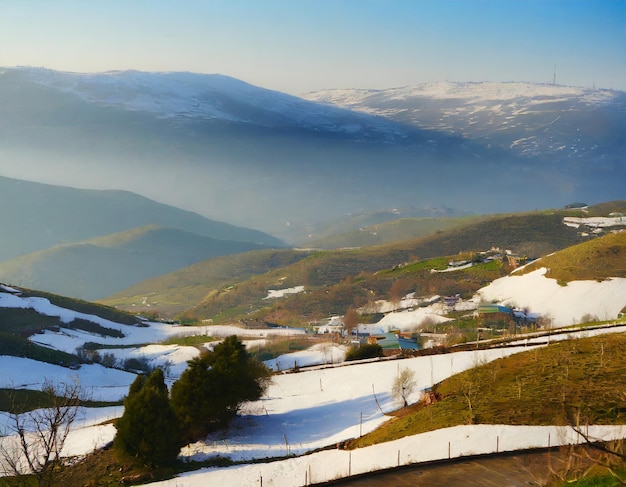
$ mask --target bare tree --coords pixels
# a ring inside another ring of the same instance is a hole
[[[7,424],[0,438],[0,468],[5,474],[21,478],[27,475],[35,477],[39,487],[52,485],[55,468],[60,461],[60,455],[70,430],[79,410],[81,391],[78,380],[57,384],[45,379],[41,389],[46,407],[27,411],[25,405],[16,403],[17,394],[13,394],[13,406],[8,418]]]
[[[347,331],[348,337],[350,337],[354,328],[357,327],[360,318],[358,313],[351,305],[343,317],[343,323]]]
[[[408,397],[414,392],[416,385],[414,377],[415,375],[412,370],[405,368],[400,371],[400,372],[394,381],[392,388],[392,397],[403,404],[403,408],[408,406]]]
[[[391,285],[389,292],[389,297],[391,302],[395,304],[399,303],[404,295],[406,294],[407,288],[407,284],[404,280],[400,279],[395,279]]]

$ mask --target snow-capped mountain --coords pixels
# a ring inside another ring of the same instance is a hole
[[[94,189],[122,189],[214,219],[261,230],[293,241],[286,230],[337,218],[346,213],[403,207],[449,207],[471,212],[499,212],[563,206],[574,201],[594,202],[624,198],[622,181],[626,179],[626,113],[623,93],[516,83],[445,83],[382,91],[344,90],[307,95],[308,100],[257,87],[226,76],[188,73],[147,73],[132,71],[86,74],[68,73],[36,68],[5,68],[0,70],[0,175],[48,183]]]
[[[220,74],[201,74],[186,72],[161,72],[115,71],[100,73],[77,73],[56,71],[40,68],[21,68],[25,75],[37,84],[75,95],[86,101],[104,106],[122,108],[126,110],[152,113],[161,118],[183,121],[208,120],[257,125],[268,127],[294,126],[320,131],[334,132],[366,137],[370,135],[396,137],[402,134],[401,126],[384,118],[360,113],[309,101],[283,93],[257,87],[240,80]]]
[[[483,82],[478,83],[440,82],[383,90],[331,90],[309,93],[303,96],[307,99],[377,115],[423,128],[446,132],[511,150],[520,155],[532,157],[553,157],[569,159],[586,158],[600,162],[613,157],[619,150],[620,161],[625,148],[622,134],[626,132],[626,93],[612,90],[600,90],[558,85],[511,82],[505,83]],[[614,144],[619,138],[622,143]]]

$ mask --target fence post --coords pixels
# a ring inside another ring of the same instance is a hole
[[[499,453],[499,436],[497,436],[496,452],[497,453]]]
[[[399,468],[400,464],[400,450],[398,450],[397,455],[397,465]]]
[[[351,451],[349,451],[349,464],[348,475],[350,478],[351,474]]]
[[[362,430],[363,418],[363,414],[361,411],[360,416],[360,432],[359,437],[362,437]]]
[[[451,457],[451,444],[452,443],[448,442],[448,459],[452,458]]]

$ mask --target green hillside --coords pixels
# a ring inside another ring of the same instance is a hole
[[[597,238],[592,239],[543,258],[522,269],[519,273],[526,273],[541,267],[549,268],[545,276],[564,282],[569,282],[575,280],[599,280],[614,277],[626,277],[626,230],[618,233],[613,233]]]
[[[505,269],[487,268],[484,276],[459,279],[455,276],[442,274],[431,276],[425,260],[442,256],[456,256],[462,252],[472,253],[498,247],[533,256],[544,255],[583,241],[578,231],[561,223],[563,216],[570,213],[563,211],[552,211],[489,217],[477,222],[424,237],[392,244],[355,249],[313,251],[301,255],[297,262],[264,269],[265,264],[258,262],[255,272],[242,276],[242,263],[237,261],[229,272],[229,259],[220,259],[216,273],[213,259],[193,265],[186,270],[145,283],[135,289],[121,292],[105,303],[136,310],[140,300],[147,297],[151,302],[151,310],[166,316],[186,310],[181,316],[186,319],[212,319],[218,323],[252,317],[280,323],[299,324],[335,313],[344,314],[349,306],[360,306],[373,299],[388,299],[393,283],[398,291],[447,294],[454,293],[470,294],[489,280],[501,276]],[[307,292],[277,300],[264,300],[269,289],[282,289],[304,285]],[[275,259],[277,254],[254,254],[254,258]],[[445,257],[438,265],[447,265]],[[415,269],[415,275],[409,275],[409,269]],[[470,272],[480,273],[478,266]],[[375,274],[383,270],[389,273]]]
[[[90,300],[101,298],[133,284],[161,274],[165,274],[211,257],[263,248],[260,244],[220,240],[176,229],[159,227],[152,225],[82,242],[60,245],[0,263],[0,280],[33,289],[42,289],[58,294]]]
[[[213,289],[231,286],[254,275],[264,274],[274,269],[282,269],[308,256],[310,252],[289,249],[277,250],[266,249],[212,258],[176,271],[141,282],[99,301],[105,304],[139,312],[154,312],[166,317],[172,317],[199,302]]]
[[[352,247],[362,247],[387,244],[404,240],[426,236],[441,231],[469,224],[482,217],[474,216],[467,216],[463,217],[436,217],[402,218],[366,226],[345,233],[338,229],[339,233],[333,234],[323,238],[309,241],[306,245],[316,248],[330,249]]]
[[[586,424],[620,425],[626,423],[626,334],[621,333],[561,342],[508,357],[474,368],[445,380],[433,388],[434,403],[421,402],[391,413],[393,418],[371,433],[348,443],[349,448],[361,447],[451,426],[467,424],[554,425],[580,425],[583,432]],[[575,452],[569,450],[571,457],[568,463],[555,463],[556,470],[552,473],[574,479],[590,475],[607,475],[606,482],[588,483],[583,485],[620,485],[606,470],[597,467],[610,465],[625,478],[624,460],[616,456],[583,455],[575,456]],[[572,485],[562,481],[550,485]]]

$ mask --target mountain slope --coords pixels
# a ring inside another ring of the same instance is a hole
[[[386,244],[425,236],[451,228],[463,226],[480,219],[480,216],[466,216],[464,217],[424,217],[400,218],[364,226],[356,230],[334,234],[323,238],[313,239],[306,244],[311,247],[328,249],[354,247],[363,247]]]
[[[625,113],[610,109],[604,119],[589,117],[590,109],[572,110],[565,102],[552,106],[552,120],[571,121],[559,126],[559,150],[544,158],[541,152],[521,152],[513,143],[538,130],[531,115],[510,121],[489,118],[490,108],[471,107],[476,113],[475,132],[457,131],[453,126],[419,123],[406,119],[383,117],[386,113],[366,114],[299,99],[248,85],[228,77],[182,73],[149,73],[127,72],[86,75],[31,69],[4,69],[0,74],[0,174],[80,187],[124,189],[217,219],[264,230],[296,241],[289,229],[361,210],[408,207],[454,207],[468,212],[487,213],[562,206],[573,201],[598,201],[600,188],[604,199],[621,197],[620,180],[624,179],[621,137]],[[570,157],[577,137],[600,148],[584,152],[585,157]],[[434,100],[436,115],[439,119],[449,100]],[[409,111],[411,101],[399,100],[399,109]],[[500,127],[508,134],[507,144],[500,140]],[[602,126],[602,134],[584,135]],[[592,159],[593,150],[606,157]],[[481,137],[481,130],[489,130],[490,137]],[[495,85],[489,89],[496,91],[507,87]]]
[[[308,99],[378,115],[419,127],[444,131],[510,149],[519,154],[544,159],[556,158],[570,164],[562,167],[571,167],[584,160],[591,160],[604,165],[614,165],[623,159],[625,143],[620,134],[626,130],[626,93],[612,90],[599,90],[557,85],[522,83],[483,83],[441,82],[384,90],[332,90],[310,93],[304,96]]]
[[[497,280],[479,291],[483,300],[526,309],[531,312],[540,313],[556,327],[561,327],[588,321],[616,319],[626,306],[626,231],[614,234],[610,234],[562,250],[556,253],[545,257],[515,273]]]
[[[138,282],[185,267],[199,261],[213,257],[261,248],[259,244],[220,240],[179,230],[154,226],[148,226],[108,236],[77,243],[58,245],[45,250],[26,255],[0,263],[0,280],[28,288],[45,290],[57,294],[89,300],[99,299]]]
[[[166,317],[172,317],[199,302],[214,288],[224,288],[245,280],[254,275],[264,274],[274,269],[281,269],[307,257],[311,252],[289,249],[261,250],[213,258],[161,276],[141,282],[98,301],[108,305],[130,310],[156,312]]]
[[[454,256],[462,252],[476,252],[498,247],[533,257],[541,256],[583,241],[579,231],[562,223],[564,215],[579,214],[579,209],[493,216],[417,239],[360,249],[310,252],[302,259],[283,267],[238,281],[225,278],[204,283],[196,276],[211,272],[212,260],[196,264],[181,272],[161,277],[157,280],[142,283],[131,292],[127,290],[117,293],[115,301],[106,300],[107,304],[113,304],[130,310],[139,304],[141,297],[149,297],[154,293],[157,298],[151,309],[158,312],[162,309],[158,302],[176,289],[182,290],[193,287],[193,294],[177,293],[182,299],[177,301],[176,310],[188,307],[187,318],[230,320],[257,310],[270,317],[274,303],[265,299],[270,289],[283,289],[304,286],[307,293],[288,298],[301,303],[296,306],[302,316],[312,319],[331,314],[343,314],[349,306],[362,299],[373,299],[374,295],[388,296],[391,279],[371,288],[374,294],[366,294],[362,285],[366,275],[393,268],[402,269],[405,264],[442,256]],[[462,291],[463,284],[455,284],[456,276],[439,274],[438,283],[430,292],[448,294]],[[500,276],[491,268],[487,273],[493,278]],[[484,282],[477,275],[473,285]],[[228,276],[227,266],[221,275]],[[282,301],[276,307],[284,306]]]
[[[392,139],[400,134],[400,126],[383,118],[319,104],[279,92],[260,88],[231,77],[217,74],[200,74],[185,72],[166,72],[114,71],[96,74],[82,74],[54,71],[40,68],[23,70],[29,79],[42,86],[73,94],[88,102],[131,111],[152,113],[160,118],[187,121],[195,119],[214,120],[272,127],[290,126],[366,138],[380,134]]]
[[[204,236],[224,240],[258,243],[270,246],[285,246],[278,239],[258,231],[209,220],[198,214],[161,204],[129,192],[83,190],[0,177],[0,193],[3,198],[5,208],[0,213],[0,262],[57,245],[80,241],[148,225],[158,225],[182,230]]]
[[[556,279],[563,284],[576,280],[596,280],[600,281],[614,277],[626,277],[626,231],[616,232],[572,246],[538,260],[520,270],[518,274],[522,275],[543,267],[547,267],[546,277]]]

